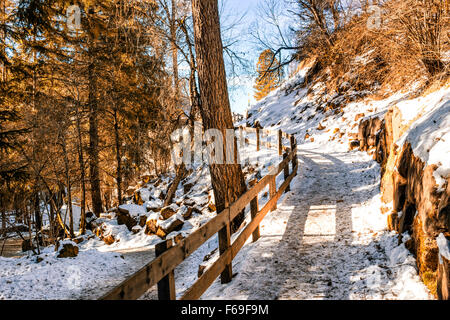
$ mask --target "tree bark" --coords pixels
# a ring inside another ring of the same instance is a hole
[[[77,111],[77,124],[78,146],[78,159],[80,168],[81,182],[80,180],[81,188],[81,207],[80,228],[80,234],[83,235],[86,233],[86,185],[84,157],[82,137],[80,116]]]
[[[164,203],[164,207],[169,206],[172,202],[174,198],[179,185],[182,180],[186,175],[187,172],[184,164],[182,164],[177,168],[176,172],[176,176],[167,193]]]
[[[90,177],[92,208],[94,213],[98,218],[102,212],[102,204],[100,180],[99,167],[99,145],[98,122],[98,108],[96,96],[97,92],[94,66],[94,59],[91,51],[91,60],[88,67],[89,89],[89,137],[90,139],[89,152]],[[92,52],[92,47],[90,49]]]
[[[120,149],[121,143],[120,138],[118,114],[117,109],[114,109],[114,130],[115,134],[116,162],[116,176],[117,188],[118,204],[122,206],[122,161]]]
[[[66,143],[65,138],[64,136],[61,136],[61,145],[64,161],[65,166],[66,186],[67,187],[66,216],[68,213],[69,217],[69,227],[70,237],[74,239],[74,224],[73,215],[72,196],[71,183],[72,185],[70,174],[70,166],[68,156]]]
[[[193,0],[192,5],[198,73],[201,101],[201,114],[205,130],[216,129],[221,130],[225,140],[227,129],[234,129],[228,93],[221,35],[217,0]],[[240,164],[210,164],[210,172],[218,214],[239,198],[247,189]],[[237,231],[244,219],[243,212],[233,221],[232,228],[233,232]],[[227,146],[226,140],[222,145]]]
[[[36,191],[34,195],[34,206],[35,222],[35,226],[36,232],[39,232],[41,230],[42,226],[41,216],[40,207],[40,202],[39,191],[36,190]]]
[[[172,0],[171,3],[172,4],[170,22],[170,33],[172,41],[171,44],[172,57],[173,71],[174,88],[175,96],[175,100],[177,104],[179,97],[179,83],[178,60],[178,50],[176,45],[177,37],[177,5],[176,0]]]

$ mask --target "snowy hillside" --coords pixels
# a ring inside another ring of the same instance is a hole
[[[414,257],[402,243],[399,247],[396,232],[388,232],[386,215],[381,214],[379,167],[369,156],[358,151],[349,151],[358,136],[358,128],[360,121],[370,117],[383,117],[389,109],[395,106],[401,111],[405,124],[412,126],[396,144],[400,147],[406,139],[412,144],[415,152],[427,163],[439,164],[434,176],[440,187],[449,178],[448,163],[450,148],[447,136],[450,132],[448,102],[450,98],[450,87],[447,85],[429,92],[417,94],[417,86],[411,86],[410,91],[396,92],[387,97],[379,98],[366,92],[347,90],[345,95],[328,95],[322,84],[318,83],[311,88],[303,84],[308,69],[304,69],[277,90],[248,110],[248,119],[243,121],[241,125],[253,126],[258,124],[264,128],[279,129],[296,135],[300,145],[301,174],[296,181],[297,190],[286,198],[275,217],[266,218],[263,229],[269,234],[289,234],[289,221],[303,220],[306,225],[298,225],[298,232],[303,233],[303,240],[307,242],[306,234],[331,234],[334,238],[323,239],[317,238],[313,242],[317,249],[300,243],[296,245],[301,255],[289,262],[291,258],[280,256],[279,252],[288,252],[290,240],[284,237],[275,236],[262,242],[250,245],[246,252],[238,257],[240,274],[231,286],[224,288],[217,283],[215,289],[208,290],[207,298],[218,299],[229,298],[238,299],[247,298],[268,299],[279,298],[296,299],[300,298],[363,299],[427,299],[432,297],[419,278]],[[334,252],[352,250],[345,245],[328,241],[342,241],[343,237],[353,245],[364,243],[370,247],[375,245],[380,256],[372,257],[373,253],[357,258],[358,251],[348,252],[354,271],[342,264],[342,270],[334,270],[340,259],[347,259]],[[252,284],[255,276],[251,271],[259,265],[267,266],[261,271],[262,291],[256,293]],[[339,225],[342,206],[351,212],[349,225]],[[276,276],[280,268],[286,268],[291,276],[289,286]],[[281,296],[275,296],[265,289],[279,283],[282,287]],[[305,265],[323,271],[315,275],[305,270]],[[314,205],[308,209],[302,208],[312,200]],[[402,242],[407,242],[411,237],[404,233]],[[334,277],[340,278],[345,285],[335,283]],[[272,253],[271,248],[282,246],[282,248]],[[308,295],[308,290],[316,291],[316,295]],[[269,263],[276,259],[272,271]],[[307,283],[315,284],[309,290]]]
[[[247,243],[234,262],[234,272],[238,275],[230,285],[221,285],[218,280],[204,295],[204,299],[433,299],[432,295],[419,279],[414,258],[403,244],[409,239],[406,234],[399,246],[397,234],[387,231],[386,216],[381,214],[379,166],[368,154],[357,151],[349,151],[351,142],[357,138],[359,121],[367,117],[384,115],[391,106],[396,105],[404,114],[405,121],[416,119],[419,112],[422,116],[404,136],[427,161],[441,164],[438,174],[448,178],[449,99],[450,88],[443,88],[424,96],[412,98],[413,91],[395,93],[384,99],[375,99],[366,92],[347,91],[345,95],[328,95],[324,87],[319,83],[310,88],[302,83],[309,69],[305,68],[281,87],[248,110],[249,117],[239,124],[252,126],[258,124],[267,129],[279,129],[296,135],[299,142],[300,173],[294,180],[291,192],[284,197],[277,210],[266,217],[261,226],[262,239],[256,243]],[[0,258],[0,299],[78,298],[95,299],[151,260],[154,254],[154,245],[162,241],[160,236],[147,234],[145,225],[133,227],[131,232],[125,224],[119,225],[117,212],[108,212],[95,222],[101,229],[101,234],[91,232],[79,245],[80,253],[77,257],[66,260],[57,259],[53,248],[47,248],[38,256],[28,255],[19,259]],[[216,214],[207,166],[199,166],[180,184],[171,208],[177,213],[173,217],[184,222],[181,228],[168,234],[167,238],[186,237]],[[162,206],[161,194],[167,190],[172,176],[136,186],[132,192],[139,194],[141,203],[131,199],[120,208],[136,220],[160,220],[159,215],[151,210]],[[200,264],[208,266],[217,258],[217,237],[214,237],[175,270],[178,297],[198,278],[196,272]],[[265,175],[272,164],[280,160],[275,150],[255,151],[254,137],[249,135],[250,144],[240,151],[242,155],[250,155],[250,164],[244,170],[248,182]],[[184,216],[188,206],[195,209],[191,217]],[[145,295],[144,299],[156,298],[154,290]],[[432,132],[428,139],[420,139],[427,130]],[[206,265],[203,260],[206,255],[210,255]],[[163,226],[164,221],[159,221],[157,227]],[[267,193],[260,203],[267,201]],[[443,110],[446,117],[438,116]]]

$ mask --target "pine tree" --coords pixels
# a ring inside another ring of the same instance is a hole
[[[257,75],[256,83],[254,87],[256,91],[254,97],[258,101],[265,97],[272,91],[280,86],[283,76],[283,71],[278,60],[269,48],[261,53],[259,59],[257,63]]]
[[[223,131],[224,145],[227,146],[225,130],[234,128],[228,93],[221,35],[217,0],[193,0],[192,5],[195,35],[195,47],[197,55],[198,74],[201,96],[201,114],[205,130],[216,129]],[[247,189],[242,169],[240,164],[210,164],[210,174],[216,202],[217,212],[221,212],[229,205],[236,201]],[[243,213],[233,220],[231,232],[236,232],[244,220]]]

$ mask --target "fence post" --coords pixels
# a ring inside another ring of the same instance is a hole
[[[257,148],[257,152],[260,151],[260,130],[258,126],[256,129],[256,138]]]
[[[287,163],[284,169],[284,180],[286,181],[289,177],[289,163]],[[286,152],[284,153],[283,154],[283,161],[288,157],[288,153]],[[286,190],[285,193],[289,192],[291,191],[290,186],[291,185],[289,185]]]
[[[270,199],[271,199],[275,197],[277,191],[276,188],[276,175],[272,175],[270,181],[269,185],[269,189]],[[275,211],[277,208],[277,203],[275,203],[271,210],[271,211]]]
[[[251,200],[250,204],[251,212],[251,216],[252,220],[255,218],[259,211],[258,196],[258,195],[253,199]],[[253,242],[256,242],[260,237],[260,229],[259,224],[258,226],[253,233]],[[255,186],[258,180],[256,178],[255,182]]]
[[[297,146],[295,137],[292,135],[290,136],[291,150],[294,152]],[[295,153],[292,160],[292,167],[293,173],[298,162],[297,155],[296,153]]]
[[[174,271],[172,270],[168,275],[159,281],[157,286],[158,288],[158,296],[159,300],[176,300],[176,296],[175,281]],[[173,247],[173,240],[167,240],[167,241],[160,243],[155,246],[155,253],[157,257],[161,255],[168,250]]]
[[[283,151],[282,138],[282,132],[280,129],[278,132],[278,148],[279,156],[283,155]]]
[[[219,231],[218,235],[219,247],[219,252],[221,256],[223,254],[230,248],[231,244],[231,222],[229,218],[227,224],[224,228]],[[221,275],[221,283],[223,284],[230,283],[232,280],[232,265],[231,263],[225,266],[225,268]],[[228,210],[227,208],[228,212],[229,214],[229,208]],[[228,205],[225,206],[228,208]]]

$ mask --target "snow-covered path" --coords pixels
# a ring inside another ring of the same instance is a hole
[[[417,276],[414,259],[403,245],[399,246],[395,235],[386,231],[386,216],[380,215],[379,176],[379,166],[365,154],[358,152],[346,153],[324,152],[318,148],[299,151],[300,171],[293,183],[291,192],[278,204],[278,210],[268,215],[261,224],[261,238],[258,242],[249,244],[240,252],[233,264],[236,275],[231,284],[221,285],[218,280],[204,295],[202,299],[249,299],[253,300],[292,299],[426,299],[433,298]]]

